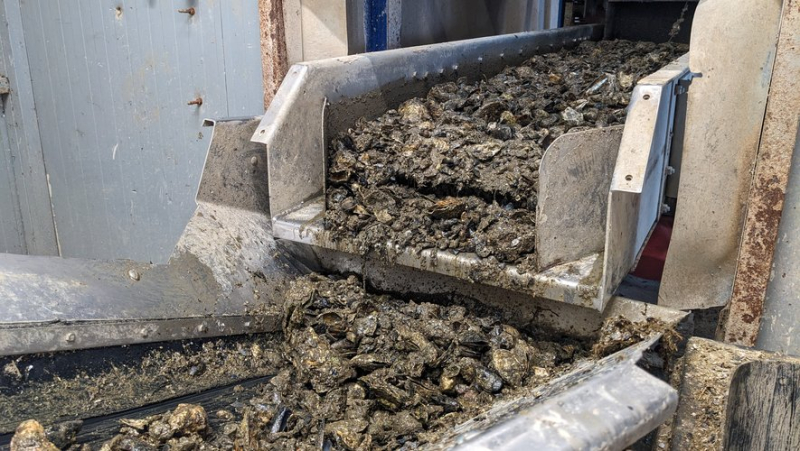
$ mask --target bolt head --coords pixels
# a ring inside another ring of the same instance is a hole
[[[71,343],[75,342],[76,338],[76,337],[75,333],[68,333],[65,338],[66,342]]]
[[[257,156],[253,156],[250,160],[251,165],[256,166],[258,165],[258,158]]]
[[[207,332],[208,328],[206,324],[201,324],[197,326],[197,330],[199,333],[203,333]]]
[[[140,279],[140,274],[135,269],[131,269],[128,271],[128,275],[131,280],[135,281],[139,281]]]

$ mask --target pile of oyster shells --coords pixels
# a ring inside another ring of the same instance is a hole
[[[652,335],[665,332],[665,326],[656,320],[634,324],[620,317],[607,320],[596,339],[589,342],[533,330],[518,330],[503,319],[510,315],[470,301],[454,306],[444,298],[437,303],[417,302],[367,292],[357,277],[330,277],[313,274],[294,281],[287,292],[283,338],[274,344],[282,357],[275,359],[274,375],[267,384],[234,388],[234,397],[213,401],[218,408],[208,412],[199,405],[182,404],[162,414],[121,420],[118,435],[97,445],[77,444],[76,438],[83,423],[75,421],[44,428],[32,419],[21,424],[12,442],[12,450],[55,449],[117,451],[274,449],[279,450],[331,450],[414,449],[445,437],[455,426],[486,412],[497,402],[531,395],[534,389],[585,364]]]
[[[494,257],[498,263],[527,264],[535,252],[535,222],[540,162],[543,152],[553,140],[564,133],[623,123],[633,87],[640,78],[652,73],[687,51],[684,44],[619,41],[583,42],[575,48],[537,56],[516,67],[510,67],[494,77],[477,81],[463,79],[434,86],[424,98],[413,98],[373,120],[359,119],[352,129],[332,140],[329,152],[326,228],[335,237],[353,239],[364,253],[389,245],[418,250],[429,248],[474,253],[483,258]]]
[[[533,337],[503,323],[499,313],[479,306],[444,305],[400,300],[389,296],[366,293],[360,279],[311,275],[295,281],[288,293],[283,341],[278,345],[285,359],[270,382],[254,388],[258,392],[245,403],[233,403],[233,408],[207,414],[200,406],[180,405],[172,411],[140,419],[122,419],[120,433],[102,445],[103,450],[203,449],[208,450],[259,449],[298,450],[340,449],[355,450],[390,449],[412,449],[435,440],[453,427],[489,409],[495,401],[519,396],[571,370],[578,360],[592,358],[588,344],[567,338],[550,341]]]

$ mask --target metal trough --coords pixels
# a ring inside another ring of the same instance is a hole
[[[603,310],[624,276],[632,269],[662,209],[661,201],[670,148],[676,84],[688,74],[686,56],[639,82],[633,91],[626,125],[566,134],[556,139],[546,151],[540,166],[540,201],[537,207],[537,270],[529,273],[508,265],[499,273],[481,271],[482,259],[473,254],[459,254],[429,249],[420,252],[387,246],[393,263],[557,301]],[[324,229],[327,148],[330,137],[349,128],[359,117],[373,118],[412,97],[423,95],[433,85],[462,76],[473,78],[497,73],[507,66],[516,65],[533,56],[601,37],[601,27],[590,25],[546,31],[497,36],[297,64],[292,67],[252,139],[266,145],[268,154],[269,192],[273,232],[277,238],[351,254],[357,253],[355,244],[347,239],[335,240]]]

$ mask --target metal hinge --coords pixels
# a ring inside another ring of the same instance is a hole
[[[697,73],[689,72],[682,78],[678,80],[674,87],[674,91],[675,95],[679,95],[686,94],[688,91],[693,79],[696,78],[702,78],[702,73]]]

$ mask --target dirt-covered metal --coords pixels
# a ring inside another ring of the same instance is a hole
[[[103,261],[0,254],[0,356],[204,337],[275,331],[280,328],[279,312],[270,310],[287,280],[300,272],[279,251],[272,236],[267,191],[266,153],[262,145],[248,141],[258,123],[258,117],[211,122],[215,127],[197,197],[197,208],[179,241],[168,264],[157,265],[126,261]]]

